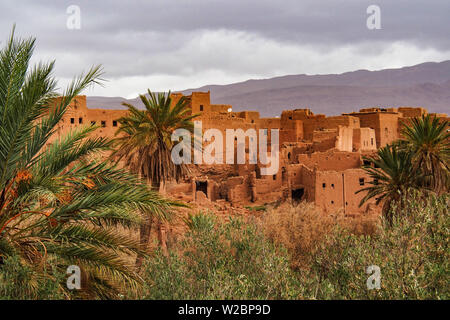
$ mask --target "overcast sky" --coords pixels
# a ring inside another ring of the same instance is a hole
[[[361,69],[374,70],[412,65],[428,61],[441,61],[450,59],[450,0],[385,0],[381,1],[347,0],[155,0],[100,1],[0,0],[0,40],[3,44],[15,22],[17,35],[38,37],[34,61],[56,59],[56,75],[63,84],[75,75],[95,64],[103,64],[108,81],[104,87],[94,87],[86,94],[95,95],[133,97],[149,88],[153,90],[178,90],[197,87],[208,84],[222,84],[289,74],[316,74],[339,73]],[[369,30],[366,25],[368,5],[377,4],[381,10],[381,30]],[[67,20],[74,16],[66,12],[69,5],[77,5],[81,12],[81,29],[68,29]]]

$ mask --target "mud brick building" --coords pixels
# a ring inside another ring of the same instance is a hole
[[[207,164],[191,165],[191,174],[181,183],[170,182],[166,186],[167,193],[184,201],[225,203],[230,206],[256,205],[284,201],[308,201],[313,202],[324,211],[330,213],[341,210],[350,215],[363,214],[379,210],[372,201],[359,208],[360,201],[364,194],[355,192],[366,186],[370,179],[361,168],[363,156],[373,154],[379,148],[399,138],[402,126],[412,118],[428,113],[426,109],[419,107],[379,108],[368,108],[355,112],[330,117],[320,114],[315,114],[309,109],[285,110],[276,118],[260,118],[259,112],[253,111],[232,112],[232,105],[223,105],[211,104],[209,92],[194,92],[186,97],[192,114],[199,114],[194,121],[201,121],[203,133],[209,129],[218,129],[223,135],[223,146],[226,145],[226,129],[255,129],[257,141],[261,132],[266,136],[270,151],[271,137],[271,129],[279,129],[279,169],[274,175],[262,175],[260,170],[266,166],[259,161],[253,164],[249,163],[249,145],[255,137],[245,137],[244,146],[246,160],[245,164]],[[69,112],[65,115],[58,127],[56,136],[78,126],[97,123],[100,127],[94,134],[112,138],[119,125],[118,119],[127,114],[126,110],[91,109],[87,108],[85,96],[78,96],[71,103]],[[179,93],[172,93],[172,103],[176,103],[183,95]],[[207,139],[203,139],[204,148],[212,142]],[[438,114],[437,117],[448,118],[446,114]],[[239,142],[235,142],[235,156]]]

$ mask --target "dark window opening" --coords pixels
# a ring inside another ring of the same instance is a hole
[[[359,178],[359,182],[360,186],[363,186],[365,184],[364,179],[365,178]]]
[[[251,123],[254,123],[254,120],[251,120]]]
[[[277,174],[273,175],[273,180],[276,180],[276,175]]]
[[[290,115],[289,120],[292,120],[292,117]]]
[[[200,105],[200,111],[203,111],[204,107],[203,109],[203,105]]]
[[[80,125],[81,124],[83,123],[83,118],[80,117],[78,120]]]
[[[101,121],[101,125],[102,127],[106,127],[106,121]]]
[[[374,145],[374,141],[372,137],[371,140],[371,145]]]
[[[257,179],[261,179],[261,170],[258,166],[255,171],[256,171],[256,177]]]
[[[304,193],[304,188],[300,188],[298,189],[293,189],[291,192],[293,202],[294,201],[301,201],[303,199]]]
[[[94,126],[96,123],[96,121],[91,121],[91,125]]]
[[[326,183],[323,183],[322,186],[324,188],[326,188]]]
[[[201,191],[207,196],[208,196],[207,191],[207,181],[197,181],[195,182],[196,186],[196,191]]]
[[[371,162],[368,160],[363,160],[364,167],[365,166],[370,166]]]
[[[292,153],[288,152],[288,156],[287,154],[289,161],[291,158],[291,154]]]
[[[331,204],[334,204],[334,201],[332,199]]]
[[[331,187],[334,188],[334,184],[331,184]]]
[[[75,122],[75,118],[71,118],[70,120],[71,124],[74,124]]]
[[[117,121],[115,120],[113,120],[113,127],[117,127]]]

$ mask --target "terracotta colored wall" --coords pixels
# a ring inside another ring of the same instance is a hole
[[[383,147],[397,139],[398,139],[398,125],[399,113],[391,112],[374,112],[370,113],[353,113],[351,114],[360,119],[360,127],[367,127],[371,128],[375,130],[376,142],[377,147]]]
[[[233,107],[231,105],[215,104],[211,104],[210,107],[210,111],[213,112],[228,112],[229,109]]]
[[[288,142],[298,142],[302,140],[303,138],[303,122],[300,120],[289,120],[281,119],[280,124],[280,144]]]
[[[373,151],[377,149],[376,143],[376,139],[375,130],[370,128],[356,128],[354,129],[353,130],[353,151]]]
[[[325,212],[330,213],[336,212],[343,207],[343,174],[339,172],[331,171],[316,171],[315,196],[315,204],[319,207]]]
[[[335,212],[342,209],[348,214],[361,213],[366,211],[367,205],[359,209],[359,202],[364,195],[354,193],[368,184],[368,178],[361,168],[361,152],[375,151],[377,147],[383,146],[397,139],[403,121],[410,121],[410,116],[416,116],[426,113],[426,109],[404,107],[398,108],[373,108],[363,109],[359,112],[328,118],[324,115],[315,115],[308,109],[300,109],[283,111],[280,118],[260,118],[259,113],[255,111],[229,112],[230,105],[210,105],[210,92],[195,92],[186,98],[194,113],[202,113],[197,119],[202,121],[203,132],[211,128],[218,129],[222,132],[224,151],[226,144],[226,129],[255,129],[259,140],[259,129],[267,129],[269,149],[271,137],[270,129],[280,129],[280,145],[282,144],[279,172],[272,176],[258,176],[257,171],[264,166],[248,165],[248,154],[246,154],[247,165],[221,165],[203,166],[208,176],[208,198],[213,201],[217,198],[226,198],[233,203],[245,204],[252,200],[252,192],[250,184],[254,183],[251,177],[256,173],[257,177],[255,187],[259,203],[270,202],[285,198],[293,189],[304,188],[304,199],[313,202],[327,212]],[[67,113],[58,125],[58,134],[65,133],[74,128],[94,122],[101,126],[94,134],[112,138],[117,128],[112,123],[127,114],[126,110],[87,109],[85,96],[78,96],[72,102]],[[186,183],[173,189],[183,193],[193,193],[192,180],[190,185]],[[172,94],[173,104],[181,98],[182,94]],[[246,152],[248,152],[249,139],[246,138]],[[212,141],[205,141],[204,146],[208,145]],[[447,119],[447,115],[438,115]],[[222,159],[226,161],[226,153]]]
[[[211,112],[210,93],[208,92],[193,92],[191,96],[191,107],[193,114],[196,114],[202,112],[208,113],[206,112]]]
[[[334,171],[317,171],[316,175],[315,194],[315,204],[328,213],[333,213],[343,209],[345,214],[360,214],[366,212],[367,207],[369,202],[360,207],[359,208],[359,203],[366,193],[363,192],[356,194],[356,191],[366,187],[370,178],[365,173],[362,169],[351,169],[340,172]]]
[[[330,151],[326,152],[318,152],[310,154],[301,154],[297,155],[298,162],[305,165],[310,168],[317,167],[318,170],[344,170],[352,168],[358,168],[361,164],[360,157],[360,153],[340,152],[335,152]]]
[[[86,105],[86,96],[78,96],[70,103],[68,110],[60,122],[57,126],[57,135],[52,137],[51,141],[57,137],[63,135],[76,128],[93,124],[94,124],[100,127],[95,131],[95,135],[112,138],[119,126],[118,119],[127,114],[127,110],[117,110],[95,109],[88,109]]]
[[[357,117],[347,116],[323,117],[317,117],[316,117],[303,120],[304,138],[308,140],[312,140],[314,130],[329,129],[336,129],[340,126],[344,126],[352,128],[360,128],[360,122]]]
[[[361,189],[369,186],[368,182],[372,179],[366,174],[364,170],[360,169],[352,169],[344,171],[344,178],[345,186],[344,184],[345,194],[345,213],[348,214],[362,213],[366,212],[367,208],[370,203],[374,203],[374,199],[365,203],[362,207],[359,207],[359,204],[362,199],[367,193],[363,192],[356,194],[357,191]],[[364,178],[363,182],[359,181]],[[362,186],[361,183],[365,183]]]
[[[402,115],[402,116],[407,118],[410,117],[419,117],[427,113],[427,110],[423,108],[419,107],[399,107],[398,110]]]
[[[339,126],[338,132],[338,136],[336,138],[335,149],[341,151],[352,152],[353,148],[353,128],[349,127],[347,127]]]

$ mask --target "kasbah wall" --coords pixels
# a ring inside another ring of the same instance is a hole
[[[202,121],[202,132],[212,128],[222,131],[225,146],[226,129],[255,129],[259,136],[259,129],[263,129],[269,143],[267,149],[270,150],[270,129],[279,129],[280,149],[280,161],[278,173],[271,175],[261,175],[262,163],[248,164],[248,148],[250,137],[245,138],[246,164],[208,164],[191,165],[191,173],[184,181],[165,185],[166,193],[180,200],[206,206],[212,203],[228,208],[274,203],[284,201],[310,201],[327,213],[332,213],[342,209],[346,215],[356,215],[380,212],[380,206],[375,206],[374,201],[370,201],[359,208],[360,202],[365,193],[354,194],[360,189],[368,186],[370,179],[361,168],[363,156],[374,154],[377,149],[399,138],[402,125],[410,119],[427,113],[426,109],[418,107],[380,108],[372,108],[330,117],[320,114],[316,115],[308,109],[285,110],[278,118],[260,118],[259,112],[253,111],[232,112],[232,105],[219,105],[211,104],[209,92],[194,92],[186,97],[192,113],[200,115],[194,119]],[[93,124],[101,126],[93,134],[105,137],[113,138],[119,124],[118,119],[127,114],[127,110],[87,109],[86,96],[78,96],[72,102],[68,111],[58,126],[56,137],[78,126]],[[183,95],[179,93],[173,93],[171,97],[174,105]],[[446,114],[436,114],[441,118],[447,118]],[[204,147],[212,142],[203,140]]]

